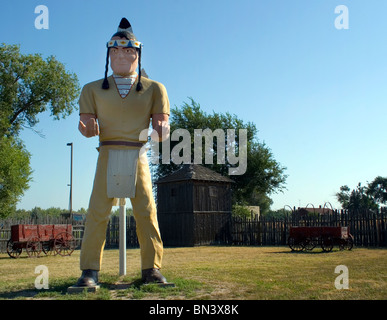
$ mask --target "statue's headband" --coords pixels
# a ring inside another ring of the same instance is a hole
[[[142,43],[138,41],[134,40],[126,40],[122,39],[124,40],[111,40],[107,42],[107,46],[108,48],[113,47],[123,47],[136,48],[140,48],[142,47]]]

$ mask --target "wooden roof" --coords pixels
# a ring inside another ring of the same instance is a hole
[[[200,165],[194,164],[184,164],[182,168],[176,171],[169,175],[162,178],[155,182],[156,184],[172,182],[193,180],[206,181],[220,182],[227,183],[234,183],[234,181],[229,178],[222,175],[210,169]]]

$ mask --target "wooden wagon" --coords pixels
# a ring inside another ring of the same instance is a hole
[[[70,224],[36,225],[28,224],[11,225],[11,237],[7,243],[7,253],[12,258],[18,258],[21,254],[24,248],[29,257],[39,257],[42,251],[46,254],[58,254],[62,256],[69,256],[75,250],[75,240],[72,234],[72,225]]]
[[[305,250],[309,251],[314,249],[317,245],[321,245],[321,247],[324,251],[328,252],[332,250],[334,245],[338,245],[341,250],[346,249],[351,250],[353,246],[353,236],[349,232],[349,227],[304,227],[296,226],[294,227],[290,227],[288,242],[289,247],[294,251],[300,251]]]

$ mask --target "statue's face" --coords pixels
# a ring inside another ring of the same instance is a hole
[[[115,74],[123,76],[127,76],[137,70],[138,62],[138,56],[136,48],[113,47],[109,51],[110,60],[112,69]],[[127,39],[116,36],[111,39],[113,40]]]

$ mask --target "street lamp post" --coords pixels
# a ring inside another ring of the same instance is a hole
[[[69,212],[71,220],[72,220],[72,185],[73,167],[73,143],[66,143],[68,144],[66,145],[71,147],[71,152],[70,169],[70,184],[67,186],[70,186],[70,190],[69,207]]]

